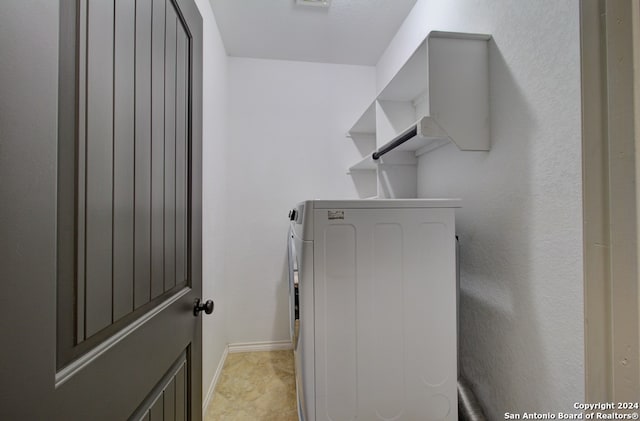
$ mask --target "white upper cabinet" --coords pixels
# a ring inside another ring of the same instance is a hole
[[[455,143],[462,151],[487,151],[490,147],[489,84],[488,43],[489,35],[437,32],[431,32],[401,69],[380,93],[377,99],[380,104],[381,115],[375,115],[380,133],[378,146],[382,146],[404,130],[417,122],[419,127],[426,130],[417,134],[420,139],[440,139],[445,138]],[[420,144],[415,150],[421,149],[425,144]],[[429,117],[428,121],[422,121],[424,117]]]
[[[360,179],[363,172],[373,179],[377,179],[377,197],[415,197],[417,157],[449,142],[453,142],[460,151],[488,151],[490,147],[489,69],[488,48],[489,35],[432,31],[426,38],[349,131],[350,138],[360,143],[359,148],[363,155],[363,159],[349,168],[351,175],[355,169]],[[369,147],[360,147],[366,137]],[[377,159],[372,158],[373,152],[382,155]]]

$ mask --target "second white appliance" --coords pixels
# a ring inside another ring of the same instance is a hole
[[[439,199],[410,199],[400,200],[305,201],[290,213],[290,265],[292,304],[292,323],[300,420],[304,421],[391,420],[457,420],[457,306],[454,208],[459,207],[459,200]]]

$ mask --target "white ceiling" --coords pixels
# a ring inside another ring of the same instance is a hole
[[[296,5],[294,0],[210,0],[228,55],[233,56],[362,65],[375,65],[413,6],[417,0],[332,0],[330,7],[326,9],[318,7]]]

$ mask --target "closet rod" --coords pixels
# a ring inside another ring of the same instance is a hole
[[[389,143],[379,150],[374,152],[372,155],[373,160],[377,160],[383,155],[399,146],[417,135],[417,125],[413,125],[408,131],[400,135]]]

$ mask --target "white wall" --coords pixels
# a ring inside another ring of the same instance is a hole
[[[224,245],[226,170],[225,152],[228,140],[227,131],[227,57],[210,4],[207,0],[195,0],[203,19],[203,291],[202,295],[204,300],[213,299],[216,304],[213,315],[203,316],[203,400],[206,400],[217,366],[220,361],[227,343],[227,333],[225,329],[225,321],[224,306],[218,305],[224,294]]]
[[[431,29],[493,34],[490,46],[490,79],[492,146],[491,152],[460,152],[452,144],[419,158],[418,192],[420,197],[461,197],[464,207],[457,214],[457,226],[461,242],[461,351],[463,372],[470,380],[490,419],[504,419],[504,412],[539,411],[571,411],[573,403],[584,400],[584,374],[581,173],[581,115],[578,2],[499,0],[419,0],[377,65],[377,88],[382,88]]]
[[[316,198],[355,198],[357,194],[351,178],[346,173],[346,168],[359,156],[353,143],[345,138],[345,133],[375,96],[375,68],[369,67],[239,58],[229,58],[229,137],[227,167],[228,200],[227,235],[225,268],[226,292],[224,302],[220,303],[228,320],[229,343],[288,340],[288,287],[286,263],[287,216],[289,209],[302,200]]]

